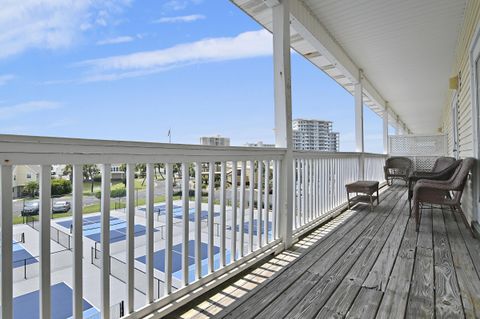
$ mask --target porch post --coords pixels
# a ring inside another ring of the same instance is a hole
[[[274,89],[275,111],[275,143],[277,147],[286,149],[285,157],[282,162],[281,170],[279,194],[280,204],[279,210],[280,226],[280,234],[286,249],[292,245],[293,184],[293,161],[292,138],[292,113],[291,90],[291,72],[290,49],[290,24],[289,1],[287,0],[269,2],[272,7],[273,23],[273,48],[274,70]]]
[[[384,154],[388,154],[388,103],[385,104],[385,109],[383,115],[383,152]]]
[[[403,135],[403,129],[401,125],[401,123],[399,119],[399,117],[397,114],[396,123],[396,135]]]
[[[360,71],[358,83],[355,84],[355,90],[354,94],[355,102],[355,132],[356,148],[356,152],[361,153],[359,157],[359,174],[358,179],[363,180],[365,175],[364,172],[364,139],[363,116],[363,99],[362,76],[362,72]]]
[[[361,80],[362,75],[360,71],[360,77],[359,82],[355,84],[355,122],[356,152],[364,152],[364,143],[363,112],[363,90]]]

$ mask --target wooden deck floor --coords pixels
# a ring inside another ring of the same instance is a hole
[[[480,318],[480,241],[473,238],[460,217],[448,209],[432,208],[424,209],[419,234],[415,230],[415,220],[409,216],[405,187],[393,186],[382,192],[380,205],[371,213],[367,206],[358,207],[344,213],[301,240],[291,249],[267,261],[240,278],[236,279],[213,294],[171,315],[176,318],[377,318],[464,318]]]

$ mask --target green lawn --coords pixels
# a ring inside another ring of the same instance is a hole
[[[91,192],[91,182],[87,182],[89,181],[83,183],[83,194],[86,195],[93,195],[97,192],[100,191],[101,186],[101,182],[94,182],[93,192]],[[139,190],[140,189],[146,189],[146,184],[142,186],[143,180],[143,178],[139,178],[135,179],[135,189]],[[114,181],[112,181],[112,186],[119,184],[123,184],[123,182],[118,180]]]
[[[101,208],[100,202],[92,205],[84,206],[83,209],[83,214],[87,214],[96,213],[100,212]],[[125,203],[123,202],[118,203],[118,199],[111,199],[110,204],[112,209],[118,209],[125,208]],[[52,219],[61,218],[71,216],[71,211],[65,213],[57,214],[53,214]],[[13,224],[20,224],[24,222],[24,221],[22,216],[18,216],[13,218]],[[155,203],[160,203],[165,202],[165,196],[156,196],[154,200]],[[135,206],[140,206],[145,205],[146,199],[139,199]],[[179,196],[174,196],[172,200],[178,200],[182,198]],[[192,196],[191,200],[195,199]],[[38,216],[35,217],[38,218]]]

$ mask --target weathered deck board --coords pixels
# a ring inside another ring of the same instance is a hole
[[[375,318],[379,304],[380,304],[383,294],[382,292],[374,289],[370,289],[362,287],[349,311],[345,317],[351,319],[363,318],[361,319]]]
[[[358,258],[390,214],[397,201],[386,201],[383,206],[383,210],[379,210],[375,213],[373,222],[368,225],[364,228],[358,228],[350,233],[342,242],[337,244],[335,250],[331,250],[311,266],[302,278],[283,292],[282,297],[293,301],[290,303],[285,303],[278,299],[273,302],[260,313],[256,315],[256,318],[280,318],[284,317],[290,312],[296,301],[300,301],[296,307],[302,311],[292,310],[293,314],[288,316],[294,318],[299,317],[303,318],[314,317],[321,304],[323,304],[345,275]]]
[[[405,314],[413,269],[414,258],[417,236],[417,234],[415,230],[416,226],[414,219],[410,219],[407,226],[393,269],[388,281],[384,295],[377,314],[377,318],[403,318]]]
[[[395,262],[406,228],[406,222],[405,225],[400,224],[400,227],[395,227],[385,244],[378,258],[366,279],[365,280],[362,285],[363,287],[377,289],[384,292],[386,290],[386,286]],[[408,211],[404,205],[404,214]]]
[[[241,303],[228,308],[223,311],[219,314],[218,318],[252,318],[254,317],[280,295],[297,280],[318,260],[333,247],[335,247],[335,251],[344,247],[348,247],[345,239],[360,233],[375,219],[375,213],[371,212],[369,208],[365,207],[353,217],[355,221],[347,223],[345,226],[338,229],[322,242],[321,245],[317,245],[302,258],[298,262],[294,263],[274,280],[270,281],[261,289],[250,295],[250,298]],[[379,204],[384,206],[391,200],[400,196],[393,189],[386,192],[385,199],[391,199]]]
[[[435,295],[436,301],[435,308],[436,316],[444,318],[456,318],[463,317],[464,313],[457,280],[454,268],[451,251],[446,232],[442,211],[441,209],[433,209],[432,213],[433,223],[434,251],[435,287]]]
[[[335,227],[328,236],[324,232],[326,227],[318,229],[294,246],[296,250],[286,251],[270,260],[251,273],[233,281],[231,287],[224,287],[215,295],[192,304],[167,318],[314,318],[425,318],[456,317],[478,318],[480,309],[480,241],[472,236],[461,218],[447,209],[423,209],[419,234],[415,233],[415,220],[409,216],[408,206],[404,197],[405,187],[388,188],[383,195],[384,203],[372,212],[367,209],[354,213],[342,220],[341,226]],[[323,230],[322,236],[313,236]]]
[[[413,277],[407,307],[406,318],[434,318],[435,313],[434,308],[434,277],[433,254],[432,223],[431,209],[423,211],[417,242],[417,247]]]
[[[345,277],[340,285],[330,297],[324,307],[334,311],[341,316],[345,316],[350,308],[361,288],[361,286],[379,255],[387,239],[391,234],[392,230],[396,225],[404,228],[408,220],[408,216],[401,214],[406,204],[401,200],[395,207],[381,230],[377,233],[376,237],[372,240],[367,248],[358,259]],[[320,312],[317,318],[322,318],[322,312]]]
[[[476,273],[473,263],[462,236],[459,232],[457,224],[452,215],[453,212],[444,209],[443,212],[447,233],[451,249],[453,263],[459,286],[464,311],[466,318],[480,318],[480,280]]]
[[[470,256],[476,269],[477,274],[480,278],[480,247],[478,239],[473,238],[470,232],[466,227],[462,217],[457,214],[453,214],[458,226],[459,231],[463,238],[470,254]]]

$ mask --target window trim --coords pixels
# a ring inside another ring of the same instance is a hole
[[[452,153],[453,151],[453,156],[458,159],[459,157],[459,138],[458,107],[458,92],[456,89],[453,95],[451,103],[452,129],[452,138],[453,148]]]
[[[480,26],[478,26],[472,39],[469,55],[470,69],[470,88],[472,113],[473,147],[474,157],[478,159],[479,157],[479,144],[480,140],[479,136],[480,132],[480,123],[479,119],[480,107],[479,101],[480,97],[477,91],[479,80],[477,77],[476,67],[477,61],[480,62]],[[480,189],[480,183],[479,178],[473,178],[472,187],[473,185],[473,203],[472,222],[478,223],[480,214],[479,210],[480,204],[479,205],[480,197],[479,193]],[[475,177],[479,176],[480,171],[478,161],[473,170],[473,176]]]

